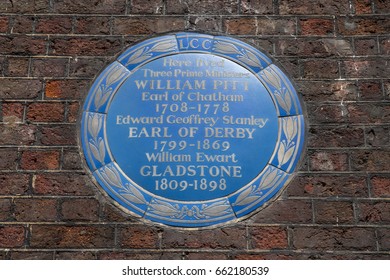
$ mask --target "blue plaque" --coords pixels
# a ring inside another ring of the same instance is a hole
[[[243,219],[274,198],[292,178],[304,146],[304,118],[298,97],[290,81],[278,67],[263,53],[243,42],[227,37],[193,33],[178,33],[146,40],[127,49],[96,78],[84,103],[81,127],[81,142],[87,164],[97,182],[121,207],[146,220],[175,227],[192,228],[215,226]]]

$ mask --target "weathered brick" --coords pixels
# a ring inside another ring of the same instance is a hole
[[[38,17],[37,20],[35,28],[35,32],[37,33],[52,34],[67,34],[72,32],[72,18],[70,17],[52,16],[47,16],[43,17]]]
[[[38,80],[34,79],[1,79],[0,82],[1,82],[0,93],[0,98],[5,99],[34,99],[38,97],[42,89],[42,82]]]
[[[46,248],[44,249],[53,248],[101,248],[112,247],[114,244],[114,228],[110,226],[77,226],[43,225],[31,225],[31,231],[30,244],[31,248]]]
[[[114,251],[99,251],[98,254],[97,258],[100,260],[152,260],[161,259],[161,253],[155,253],[151,252],[145,253],[136,253],[125,251],[121,252],[121,251],[112,252]]]
[[[41,102],[37,103],[32,103],[27,106],[27,114],[26,116],[28,121],[37,122],[60,122],[64,121],[65,105],[62,103],[56,103]]]
[[[27,150],[22,152],[20,167],[25,170],[54,170],[59,168],[60,152],[56,150]]]
[[[79,102],[73,102],[68,104],[67,113],[67,121],[70,123],[75,123],[78,121],[79,117],[80,106],[81,106]]]
[[[375,12],[378,13],[386,14],[390,13],[390,6],[387,0],[373,0],[373,1],[375,4]]]
[[[164,1],[162,0],[145,1],[143,0],[133,0],[131,4],[131,14],[163,14],[164,10]]]
[[[6,36],[0,36],[0,45],[2,46],[0,49],[0,54],[11,55],[45,55],[47,47],[47,39],[44,37],[33,36],[17,35],[10,35]]]
[[[273,12],[273,1],[271,0],[267,0],[259,2],[259,1],[244,0],[240,2],[241,13],[246,14],[252,14],[256,15],[267,14],[272,14]]]
[[[208,14],[213,13],[224,14],[234,14],[238,12],[238,6],[237,1],[232,0],[210,1],[206,1],[186,0],[182,1],[172,0],[167,0],[166,4],[167,14]]]
[[[328,101],[350,101],[357,100],[358,94],[358,87],[354,81],[299,81],[298,85],[304,97],[305,101],[313,101],[317,102]]]
[[[293,228],[293,245],[295,249],[332,250],[375,250],[376,246],[375,234],[373,229],[361,228],[323,228],[312,227],[308,228]]]
[[[390,71],[388,65],[390,60],[381,58],[382,59],[368,60],[345,60],[342,65],[342,70],[346,78],[386,78],[390,75]]]
[[[363,80],[365,81],[359,81],[358,85],[359,89],[359,93],[361,100],[382,100],[385,98],[383,93],[382,92],[382,85],[380,81],[369,81]]]
[[[6,33],[8,30],[9,22],[9,18],[5,16],[1,16],[0,19],[0,33]]]
[[[10,259],[13,260],[53,260],[53,256],[54,254],[53,252],[41,251],[12,251],[11,254]]]
[[[386,250],[386,251],[390,250],[390,229],[386,228],[387,229],[379,229],[378,232],[378,237],[380,250]]]
[[[390,39],[382,39],[381,41],[380,39],[380,44],[381,54],[388,55],[390,54]]]
[[[365,132],[367,145],[373,147],[384,147],[389,146],[390,140],[390,127],[386,126],[370,126],[372,127],[367,127]]]
[[[330,15],[346,14],[349,10],[349,5],[348,1],[344,0],[330,0],[332,1],[324,0],[279,0],[279,8],[280,14],[332,14]]]
[[[371,184],[372,194],[374,197],[381,197],[386,198],[390,197],[390,177],[388,177],[376,175],[371,178],[370,179]]]
[[[138,249],[143,248],[159,248],[159,244],[158,229],[154,228],[142,226],[130,226],[128,227],[120,228],[119,231],[120,246],[123,248],[134,248]]]
[[[308,175],[302,175],[296,177],[290,184],[287,189],[288,196],[299,197],[326,197],[330,198],[339,197],[368,197],[368,191],[366,179],[365,177],[361,177],[354,175],[314,175],[316,176]]]
[[[305,19],[300,19],[299,23],[300,29],[299,35],[333,35],[334,33],[334,24],[333,19],[319,18],[309,18]]]
[[[0,145],[31,145],[35,143],[36,139],[37,127],[33,125],[20,125],[13,123],[6,123],[0,126]]]
[[[11,220],[12,216],[12,204],[10,199],[1,199],[0,197],[0,221],[2,222]]]
[[[301,77],[299,61],[297,58],[290,58],[280,57],[278,60],[281,65],[283,65],[284,73],[285,73],[289,76],[296,79],[301,79]]]
[[[308,141],[308,145],[310,148],[317,147],[359,147],[365,145],[364,128],[344,126],[321,126],[311,126],[309,129]]]
[[[90,81],[84,80],[48,80],[46,84],[45,91],[45,97],[48,99],[65,99],[78,100],[83,98],[87,91]]]
[[[265,18],[246,17],[242,18],[229,18],[224,21],[224,27],[226,32],[230,34],[237,35],[291,35],[296,34],[296,23],[295,19]]]
[[[315,171],[349,171],[348,159],[348,155],[346,152],[320,151],[316,151],[310,154],[310,170]]]
[[[113,33],[120,35],[151,35],[151,34],[167,32],[173,30],[181,30],[185,28],[185,22],[183,18],[177,17],[160,17],[149,19],[144,18],[146,17],[125,17],[121,18],[114,18],[114,24]]]
[[[86,0],[81,2],[76,0],[53,0],[53,6],[54,12],[69,14],[75,13],[78,14],[124,14],[126,7],[126,0]]]
[[[77,134],[76,130],[77,128],[74,124],[69,125],[65,124],[63,125],[44,125],[40,126],[40,133],[41,131],[40,142],[44,145],[49,146],[54,145],[73,146],[77,145]]]
[[[322,201],[316,201],[314,205],[314,211],[315,219],[314,217],[316,223],[335,224],[349,224],[354,223],[354,215],[353,206],[351,202],[341,201],[326,201],[320,200]]]
[[[54,55],[75,55],[98,56],[113,56],[117,54],[121,49],[121,38],[116,36],[117,37],[109,37],[107,36],[102,38],[98,37],[88,38],[90,37],[81,37],[53,38],[52,41],[51,48],[49,52]]]
[[[337,21],[338,30],[340,35],[368,35],[373,34],[371,35],[387,34],[390,27],[390,20],[388,17],[378,16],[357,16],[355,17],[339,17]]]
[[[340,107],[340,104],[323,104],[325,105],[317,104],[309,104],[307,107],[309,123],[314,124],[324,124],[343,123],[348,120],[348,111],[345,105]]]
[[[15,248],[23,246],[26,236],[24,227],[15,225],[15,226],[9,225],[11,226],[0,226],[0,248]]]
[[[0,148],[0,159],[2,159],[4,160],[0,160],[0,169],[5,170],[12,170],[16,169],[17,162],[18,158],[18,151],[15,149]]]
[[[28,34],[33,32],[33,27],[35,18],[32,16],[17,16],[13,18],[13,19],[11,28],[10,33],[15,34],[15,33],[20,34]]]
[[[361,202],[357,203],[357,208],[358,218],[359,222],[373,224],[388,224],[390,221],[390,203],[386,201],[373,201],[371,202]]]
[[[284,39],[282,40],[278,40],[276,44],[276,54],[279,55],[312,57],[325,57],[333,54],[329,52],[329,48],[326,48],[321,39],[317,40],[300,40],[300,41],[289,39]]]
[[[75,58],[77,59],[72,59],[70,62],[70,71],[69,75],[73,77],[79,77],[92,78],[97,75],[97,74],[101,68],[102,69],[105,63],[105,60],[101,58]]]
[[[55,221],[57,218],[57,211],[56,209],[57,205],[57,201],[54,199],[34,199],[31,198],[27,199],[14,199],[14,216],[16,221],[23,222],[37,222],[35,221],[44,222]]]
[[[0,10],[1,12],[12,13],[30,13],[28,14],[37,13],[43,13],[48,11],[49,6],[49,2],[46,0],[36,0],[32,1],[4,1],[0,2]]]
[[[102,207],[102,219],[103,221],[116,222],[121,222],[132,221],[132,220],[136,221],[136,219],[133,219],[131,216],[127,215],[122,211],[117,208],[119,207],[116,207],[110,204],[103,204]]]
[[[322,60],[316,59],[318,60],[308,60],[303,62],[304,73],[304,77],[308,79],[318,79],[316,78],[325,79],[334,79],[339,77],[339,71],[338,62],[335,60]],[[327,69],[327,72],[322,70]]]
[[[0,173],[0,195],[23,195],[27,193],[29,189],[30,176],[29,174],[17,173]]]
[[[62,166],[64,170],[78,170],[82,169],[82,162],[81,157],[79,151],[66,149],[63,153],[63,166]]]
[[[182,232],[167,230],[165,230],[163,234],[162,243],[164,248],[187,248],[218,249],[229,249],[231,250],[246,247],[246,232],[245,228],[237,227],[232,228],[228,228],[211,230],[199,231]]]
[[[85,196],[94,195],[94,188],[93,184],[87,175],[75,173],[41,173],[36,175],[33,186],[34,192],[35,194],[46,195],[58,195],[65,196],[74,195]]]
[[[95,260],[97,259],[96,252],[86,252],[80,251],[82,252],[66,251],[56,251],[54,259],[57,260]]]
[[[62,201],[60,206],[61,210],[62,220],[69,221],[97,221],[99,218],[99,205],[98,201],[91,199],[69,199]]]
[[[97,35],[106,34],[106,35],[110,34],[110,18],[108,17],[81,17],[76,19],[76,22],[75,33],[86,34],[90,34]]]
[[[288,248],[288,244],[287,229],[282,227],[249,227],[249,234],[251,237],[251,245],[253,249],[267,250],[280,249],[284,249]]]
[[[371,0],[354,0],[355,9],[355,13],[358,14],[368,14],[372,13],[372,7]]]
[[[294,200],[277,200],[263,209],[257,214],[254,217],[255,222],[262,223],[312,223],[312,209],[310,201]]]
[[[5,76],[12,77],[27,77],[29,73],[29,58],[11,57],[9,57],[6,62],[5,71]]]
[[[355,54],[358,55],[374,55],[378,54],[377,41],[376,39],[372,38],[367,38],[369,39],[363,38],[365,39],[355,39],[354,44],[355,42]]]
[[[66,75],[66,71],[68,63],[68,59],[56,58],[43,58],[41,59],[33,59],[32,64],[32,75],[35,77],[62,77]]]
[[[372,124],[377,124],[388,123],[390,119],[390,106],[386,103],[357,103],[353,104],[348,104],[347,109],[349,121],[356,124],[362,123],[367,124],[371,123]]]
[[[189,29],[198,30],[209,30],[215,32],[222,32],[223,28],[222,27],[222,18],[219,16],[207,16],[201,15],[199,16],[191,16],[189,19]]]
[[[351,170],[356,171],[369,171],[373,172],[378,171],[388,171],[387,163],[390,162],[390,150],[358,150],[351,153]]]

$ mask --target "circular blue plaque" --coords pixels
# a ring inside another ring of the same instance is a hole
[[[178,33],[146,40],[127,49],[96,78],[84,103],[81,127],[81,141],[87,164],[98,184],[122,207],[139,217],[162,224],[186,228],[193,228],[219,225],[242,219],[272,199],[291,180],[303,149],[304,141],[304,118],[298,97],[290,81],[280,69],[264,54],[246,43],[227,37],[193,33]]]

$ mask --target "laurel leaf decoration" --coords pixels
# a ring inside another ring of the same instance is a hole
[[[137,188],[132,185],[127,183],[123,189],[118,192],[124,197],[124,198],[133,203],[138,204],[146,204],[147,202],[144,196]]]
[[[221,41],[216,41],[214,45],[214,50],[221,53],[226,54],[230,54],[237,55],[236,58],[250,66],[263,68],[262,67],[260,59],[254,54],[254,53],[247,49],[243,47],[239,48],[235,45],[234,44]]]
[[[223,201],[219,202],[215,202],[217,203],[212,204],[202,207],[201,213],[206,216],[210,216],[212,217],[224,215],[229,213],[231,209],[231,206],[225,202]]]
[[[106,182],[110,185],[118,188],[122,188],[122,182],[120,176],[118,172],[114,167],[106,166],[105,166],[103,170],[102,169],[101,174]]]
[[[298,128],[299,124],[298,121],[298,117],[286,117],[288,118],[283,118],[282,129],[283,127],[283,134],[285,135],[286,139],[282,140],[279,147],[278,154],[278,166],[279,168],[290,161],[296,149],[296,138],[298,134]]]
[[[166,52],[175,50],[175,49],[177,45],[175,41],[173,40],[168,40],[170,41],[165,41],[159,42],[150,48],[149,52]]]
[[[241,54],[240,50],[233,44],[232,43],[228,43],[220,41],[216,41],[214,46],[214,50],[225,54]]]
[[[159,42],[154,45],[150,48],[149,46],[141,48],[137,50],[129,57],[127,61],[126,66],[130,65],[135,64],[141,63],[152,57],[155,53],[167,52],[175,50],[177,45],[175,40],[167,40],[165,41]]]
[[[180,210],[178,206],[176,204],[176,207],[169,203],[162,201],[153,200],[151,204],[149,205],[151,212],[158,215],[168,217],[168,216],[171,217],[179,216],[180,214]]]

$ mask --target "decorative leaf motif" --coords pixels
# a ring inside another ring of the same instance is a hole
[[[254,202],[255,201],[260,198],[260,195],[255,195],[257,196],[248,196],[244,198],[243,198],[239,201],[237,201],[233,204],[239,206],[247,205]]]
[[[95,108],[99,109],[98,108],[100,107],[99,104],[102,97],[103,93],[102,87],[99,86],[96,91],[94,101]]]
[[[174,40],[168,40],[170,41],[165,41],[156,43],[155,45],[150,48],[148,47],[141,48],[136,51],[131,55],[127,61],[126,66],[133,64],[141,63],[142,62],[148,59],[153,56],[153,53],[166,52],[170,51],[175,50],[176,46],[176,42],[172,41]]]
[[[264,69],[261,74],[262,78],[265,80],[274,87],[274,88],[279,89],[282,87],[282,83],[280,78],[272,68],[268,67],[269,68]]]
[[[298,126],[297,119],[296,117],[288,117],[290,118],[286,118],[283,122],[283,128],[284,134],[285,134],[288,141],[289,142],[290,142],[294,139],[297,134],[298,130]]]
[[[88,131],[91,136],[96,140],[97,137],[102,126],[102,116],[98,114],[89,114],[88,117]]]
[[[254,190],[255,188],[255,186],[250,186],[252,187],[248,188],[239,195],[236,200],[234,204],[239,206],[247,204],[246,200]]]
[[[102,171],[101,173],[103,177],[106,181],[108,183],[112,186],[114,186],[118,188],[121,188],[122,186],[122,182],[120,178],[120,176],[116,169],[114,168],[111,169],[110,167],[106,166],[104,169],[103,173]]]
[[[172,40],[168,40],[170,41],[165,41],[159,42],[152,47],[149,51],[150,52],[166,52],[175,50],[176,46],[176,42]]]
[[[287,141],[283,140],[280,145],[278,152],[278,160],[279,164],[278,166],[279,168],[282,164],[283,166],[284,159],[286,148],[286,142]]]
[[[92,141],[90,141],[89,144],[90,149],[92,153],[92,154],[96,160],[97,159],[100,163],[99,157],[100,159],[99,151],[97,147],[96,147]]]
[[[118,65],[110,72],[106,79],[106,83],[108,87],[109,86],[117,82],[121,79],[126,75],[126,71],[121,67],[123,66]]]
[[[274,95],[276,98],[279,105],[280,105],[288,114],[290,110],[290,106],[286,103],[286,100],[282,97],[278,91],[276,91],[275,90]]]
[[[231,209],[230,205],[225,203],[226,202],[219,202],[203,207],[202,209],[202,213],[207,216],[219,216],[225,214],[227,214],[231,211],[227,211]]]
[[[241,54],[241,53],[237,47],[234,44],[218,41],[215,42],[214,50],[225,54]]]
[[[99,150],[99,156],[98,160],[103,164],[104,163],[105,153],[105,147],[104,142],[102,138],[99,138],[99,146],[98,144]]]
[[[275,167],[274,169],[270,169],[267,173],[265,173],[261,181],[260,182],[259,187],[261,187],[261,189],[265,189],[273,186],[276,182],[279,179],[280,175],[278,175],[278,171]]]
[[[260,60],[252,53],[251,52],[247,50],[248,51],[243,50],[243,54],[245,55],[238,56],[238,59],[251,66],[256,67],[262,67]]]
[[[164,216],[168,216],[173,217],[179,215],[180,215],[180,210],[172,205],[168,203],[162,201],[158,201],[156,204],[157,201],[152,201],[154,202],[149,205],[151,207],[151,211],[158,215]]]
[[[126,184],[126,187],[119,192],[122,196],[131,202],[135,203],[136,204],[146,204],[147,202],[145,198],[141,192],[131,184]]]

